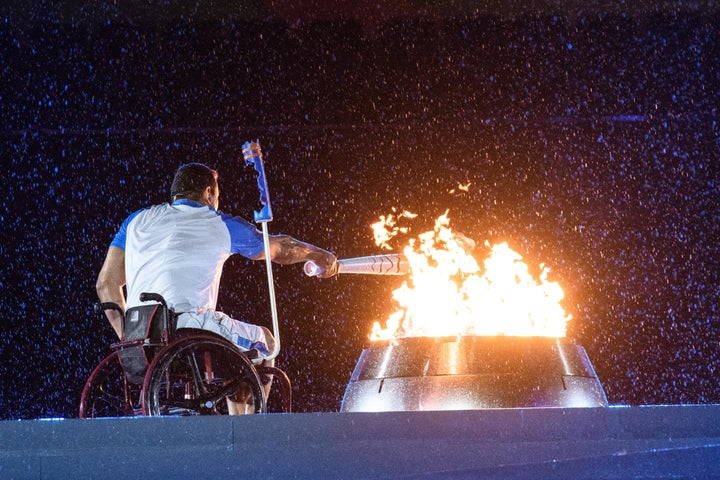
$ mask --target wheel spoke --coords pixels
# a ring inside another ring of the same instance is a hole
[[[140,413],[140,386],[130,384],[126,379],[117,352],[113,352],[100,363],[90,375],[83,390],[79,415],[82,418],[116,417],[127,416],[132,416]]]
[[[237,391],[243,384],[247,385],[252,393],[256,411],[264,411],[264,397],[258,376],[249,360],[231,344],[223,339],[208,335],[197,334],[179,339],[158,353],[151,364],[144,383],[143,406],[144,412],[149,415],[195,415],[224,414],[228,413],[227,398]]]

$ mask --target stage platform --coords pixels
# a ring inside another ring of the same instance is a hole
[[[244,478],[280,479],[299,478],[326,479],[438,479],[611,479],[720,478],[720,405],[616,407],[589,409],[518,409],[477,411],[274,414],[232,417],[30,420],[0,422],[0,479],[162,479],[185,478],[217,479]]]

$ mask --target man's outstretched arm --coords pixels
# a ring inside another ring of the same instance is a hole
[[[270,235],[270,244],[271,260],[276,263],[286,265],[303,262],[311,260],[323,268],[324,273],[318,276],[325,278],[331,277],[337,273],[337,268],[336,257],[332,253],[310,244],[298,240],[287,235]],[[264,259],[264,251],[254,259],[258,260]]]

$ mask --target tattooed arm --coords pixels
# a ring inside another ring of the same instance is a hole
[[[336,257],[331,253],[308,243],[302,242],[287,235],[270,235],[270,249],[272,262],[285,265],[309,261],[312,260],[323,268],[324,273],[318,276],[325,278],[331,277],[337,273],[337,268]],[[258,260],[264,259],[264,252],[254,259]]]

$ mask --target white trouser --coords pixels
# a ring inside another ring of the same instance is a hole
[[[256,349],[260,353],[260,357],[264,358],[270,353],[268,347],[268,339],[266,338],[265,329],[259,326],[236,320],[223,313],[211,310],[208,310],[201,313],[188,312],[179,315],[177,321],[177,329],[186,328],[190,328],[201,329],[213,332],[225,338],[234,344],[242,351],[247,351],[251,349]]]

